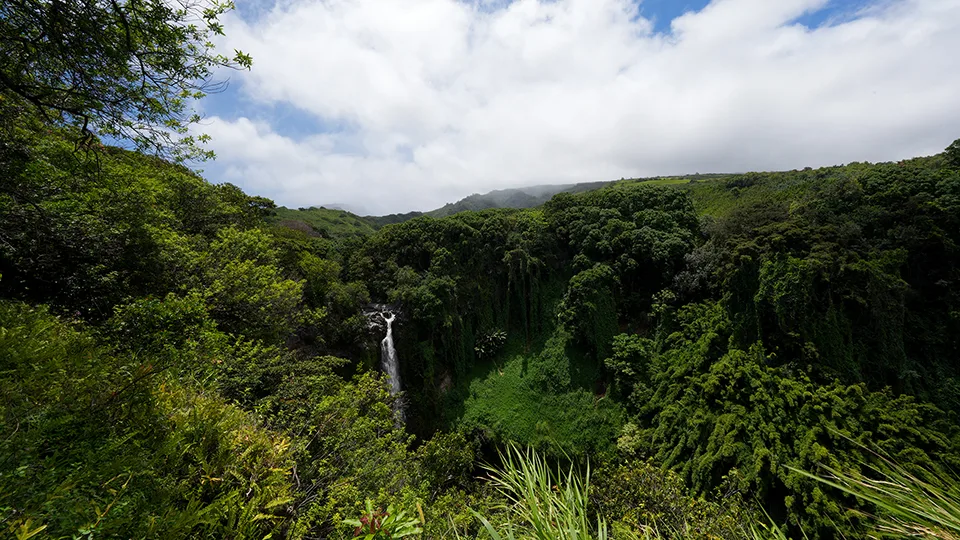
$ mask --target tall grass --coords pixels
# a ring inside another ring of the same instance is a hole
[[[860,513],[874,522],[874,537],[885,538],[921,538],[951,540],[960,540],[960,486],[953,477],[948,481],[927,481],[892,460],[880,456],[880,465],[868,467],[868,474],[843,472],[826,467],[827,476],[820,477],[801,471],[796,471],[818,481],[873,504],[876,508],[876,515]],[[937,474],[924,470],[926,478],[938,478]]]
[[[472,511],[482,526],[478,538],[497,540],[604,540],[611,538],[634,540],[656,540],[685,537],[682,531],[660,531],[651,525],[630,529],[620,522],[609,528],[603,516],[594,517],[589,504],[590,474],[589,465],[581,476],[573,465],[565,471],[551,466],[545,458],[530,449],[522,450],[512,445],[500,454],[502,466],[498,467],[487,466],[488,480],[507,501],[500,509],[504,512],[486,515]],[[860,532],[867,538],[921,538],[947,540],[960,540],[960,484],[953,479],[946,481],[931,471],[913,472],[891,460],[879,456],[879,465],[867,468],[868,473],[846,472],[825,468],[827,476],[820,476],[794,469],[801,474],[875,505],[875,514],[860,513],[872,523],[872,530]],[[748,540],[788,540],[787,534],[768,518],[743,522],[742,537]]]
[[[484,467],[489,474],[488,480],[508,501],[501,509],[505,511],[506,521],[495,525],[496,518],[472,512],[482,525],[480,537],[495,540],[606,540],[610,538],[621,538],[629,540],[656,540],[679,537],[674,533],[662,533],[650,525],[634,531],[623,527],[610,528],[602,515],[592,519],[589,502],[590,470],[589,464],[581,476],[573,465],[565,471],[552,468],[544,457],[530,449],[522,450],[512,445],[501,455],[501,467]],[[743,537],[752,540],[787,540],[785,533],[775,525],[753,522],[744,524]]]
[[[590,519],[588,510],[590,473],[589,465],[582,479],[572,466],[565,472],[551,468],[546,459],[529,449],[523,451],[511,444],[501,456],[502,468],[486,467],[490,483],[509,501],[506,505],[507,522],[496,528],[485,516],[475,512],[476,517],[480,520],[487,535],[494,540],[514,539],[531,540],[606,540],[608,536],[607,524],[600,517],[594,522]]]

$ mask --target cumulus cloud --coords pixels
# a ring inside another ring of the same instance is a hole
[[[244,96],[265,108],[257,118],[219,116],[207,127],[220,158],[210,178],[233,182],[293,207],[330,202],[354,204],[379,213],[433,208],[471,193],[516,186],[683,173],[785,169],[860,161],[883,161],[939,152],[960,134],[960,0],[889,0],[870,5],[841,21],[810,29],[794,21],[825,6],[829,0],[714,0],[702,10],[673,19],[669,32],[657,33],[634,0],[516,0],[512,2],[445,0],[282,0],[252,20],[228,19],[226,47],[252,53],[256,65],[240,79]],[[271,105],[294,107],[318,126],[339,126],[307,137],[290,135],[283,122],[270,118]]]

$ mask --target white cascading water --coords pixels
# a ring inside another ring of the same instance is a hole
[[[387,326],[386,336],[381,342],[381,361],[382,369],[386,372],[389,377],[390,388],[391,394],[395,395],[401,391],[401,384],[399,370],[399,363],[394,345],[393,338],[392,323],[396,316],[392,314],[380,313]]]

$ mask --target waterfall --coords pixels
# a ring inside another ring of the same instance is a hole
[[[391,394],[396,394],[400,392],[401,388],[401,384],[399,370],[399,364],[393,340],[392,322],[396,319],[394,314],[381,312],[381,316],[387,324],[386,337],[381,342],[381,365],[383,369],[389,377],[390,388]]]

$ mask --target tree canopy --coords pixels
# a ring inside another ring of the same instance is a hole
[[[9,0],[0,4],[0,98],[21,100],[31,105],[48,121],[78,128],[82,144],[92,144],[94,135],[132,144],[136,148],[179,161],[212,156],[200,146],[207,138],[189,133],[189,126],[200,119],[191,109],[191,101],[226,85],[213,79],[217,68],[250,68],[252,57],[236,50],[230,57],[216,53],[212,40],[224,32],[218,18],[233,7],[233,2],[215,0]]]
[[[956,168],[960,168],[960,139],[955,141],[946,149],[945,154],[947,160],[949,164]]]

